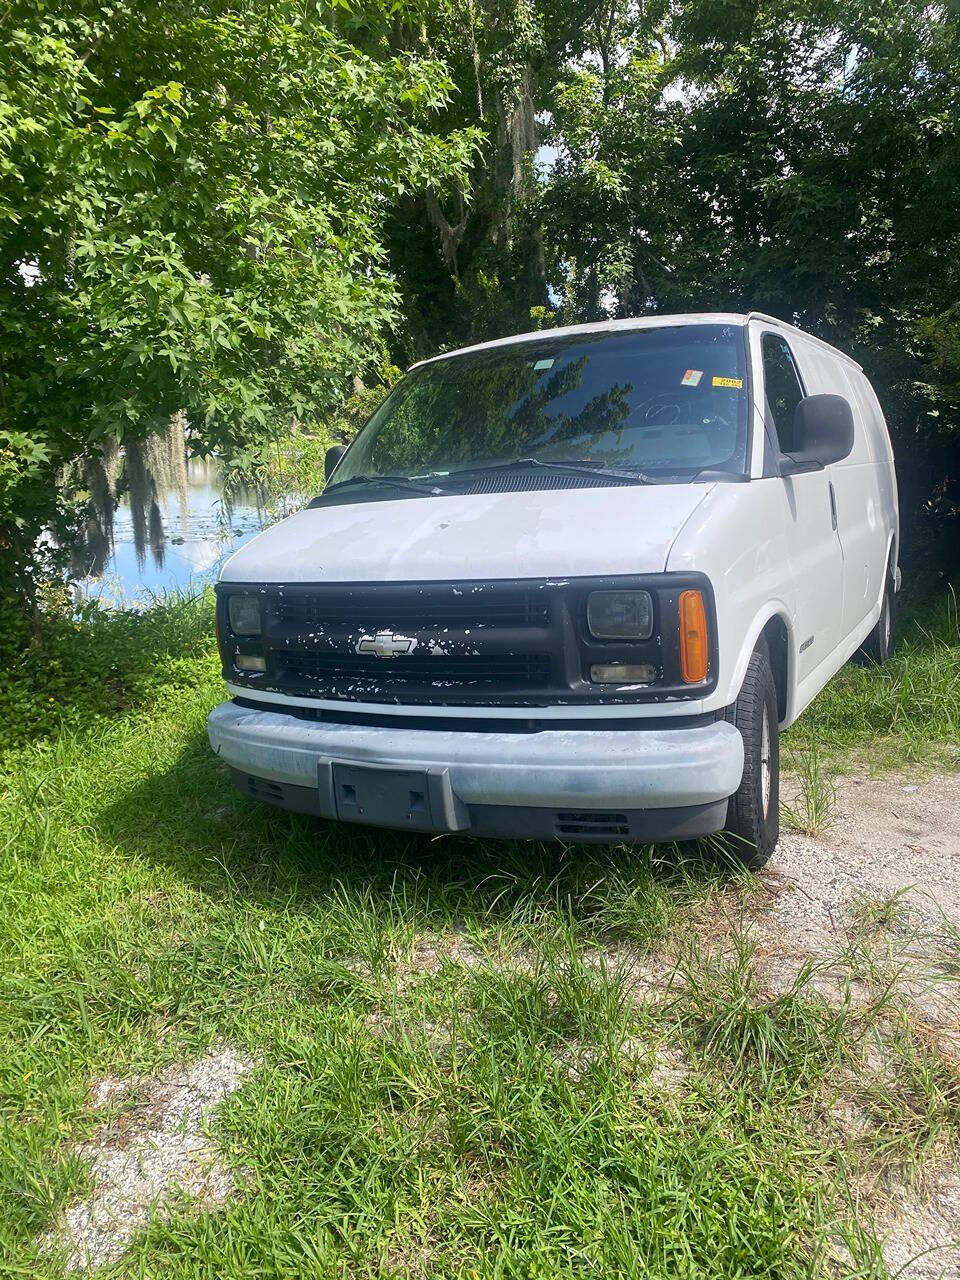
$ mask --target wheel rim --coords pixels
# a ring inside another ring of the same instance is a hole
[[[772,785],[771,752],[771,733],[768,707],[764,704],[761,724],[760,775],[763,818],[768,816]]]
[[[883,632],[885,648],[889,648],[892,630],[891,623],[891,612],[889,604],[889,598],[885,594],[883,605]]]

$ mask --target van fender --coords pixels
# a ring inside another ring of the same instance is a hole
[[[783,600],[770,600],[755,615],[747,631],[739,652],[729,687],[731,692],[727,705],[733,704],[741,690],[749,662],[764,629],[772,618],[778,618],[784,625],[787,641],[787,665],[785,686],[785,715],[781,723],[781,728],[792,722],[795,699],[795,673],[797,669],[797,658],[795,633],[789,608]]]
[[[886,562],[888,573],[894,552],[895,536],[895,531],[891,530],[888,536],[886,552]],[[897,552],[897,562],[894,568],[894,593],[899,592],[901,585],[901,573],[899,563],[899,546]],[[887,580],[885,576],[882,587],[886,587]],[[881,603],[882,601],[882,591],[881,593]]]
[[[890,566],[894,547],[895,535],[893,531],[888,534],[886,550],[885,569],[881,579],[880,592],[869,612],[870,626],[867,630],[867,635],[878,620],[882,610],[883,597],[890,580]],[[899,592],[901,584],[901,573],[898,563],[894,570],[893,579],[894,593]]]

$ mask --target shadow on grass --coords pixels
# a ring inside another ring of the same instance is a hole
[[[605,913],[603,904],[616,898],[621,903],[657,890],[680,896],[726,882],[743,871],[735,859],[709,841],[679,845],[570,845],[548,842],[481,839],[455,833],[432,836],[356,826],[288,812],[254,802],[233,788],[227,767],[212,755],[205,735],[199,732],[188,740],[174,766],[129,791],[100,812],[99,825],[103,837],[129,854],[165,867],[206,894],[304,910],[336,891],[366,902],[390,903],[403,914],[415,910],[419,924],[434,926],[515,915],[518,909],[558,909],[580,922]]]

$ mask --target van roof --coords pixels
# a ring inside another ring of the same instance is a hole
[[[458,355],[551,338],[607,332],[620,332],[638,329],[669,327],[685,324],[729,324],[741,326],[752,320],[765,321],[798,335],[806,341],[821,347],[846,363],[860,369],[859,364],[843,352],[811,334],[791,324],[760,312],[752,311],[748,313],[713,312],[642,316],[632,318],[594,322],[535,331],[500,338],[441,353],[412,364],[411,369]]]

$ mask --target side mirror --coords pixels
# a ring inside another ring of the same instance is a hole
[[[854,441],[854,421],[850,404],[844,397],[834,394],[819,394],[805,397],[798,403],[794,418],[794,434],[795,446],[790,453],[781,455],[781,474],[786,475],[819,469],[848,457],[852,450]]]
[[[343,445],[335,445],[326,450],[324,458],[324,470],[325,480],[329,480],[340,461],[347,450],[347,446]]]

